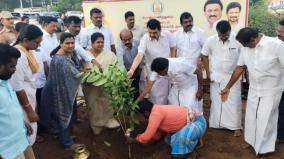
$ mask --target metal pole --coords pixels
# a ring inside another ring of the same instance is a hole
[[[20,0],[20,8],[23,8],[22,0]]]
[[[33,2],[34,1],[30,0],[31,6],[32,9],[33,7]]]

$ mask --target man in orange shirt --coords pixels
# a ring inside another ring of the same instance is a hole
[[[195,112],[190,108],[185,107],[181,106],[169,105],[153,105],[150,101],[144,100],[139,102],[140,112],[147,118],[149,117],[147,128],[144,133],[140,134],[134,139],[126,135],[128,143],[140,143],[145,144],[153,140],[158,140],[165,135],[167,135],[165,139],[167,143],[171,146],[171,153],[173,157],[183,158],[190,154],[194,150],[206,129],[206,121],[204,117],[199,113]]]

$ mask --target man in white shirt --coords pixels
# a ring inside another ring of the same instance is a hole
[[[127,11],[124,16],[125,17],[125,21],[127,26],[126,27],[128,28],[125,28],[131,31],[133,35],[133,39],[140,41],[140,40],[144,34],[145,33],[144,29],[136,25],[135,24],[135,16],[133,12],[131,11]]]
[[[196,65],[200,57],[202,48],[206,39],[207,39],[207,34],[201,29],[193,25],[193,18],[191,14],[187,12],[185,12],[180,15],[180,23],[183,27],[181,28],[174,33],[174,35],[176,43],[176,57],[182,57],[187,58],[190,62],[191,64]]]
[[[241,85],[240,80],[231,88],[230,95],[226,102],[221,101],[220,93],[221,89],[225,87],[229,80],[236,66],[242,46],[235,38],[235,35],[231,31],[231,27],[229,21],[221,21],[216,25],[217,34],[212,36],[207,39],[202,50],[202,59],[207,75],[211,80],[210,87],[210,92],[211,104],[209,122],[209,127],[216,128],[225,128],[230,130],[234,130],[234,136],[240,136],[241,134],[240,128],[242,128],[241,123],[242,118],[241,91]],[[210,64],[210,70],[209,67],[209,62]]]
[[[168,98],[169,104],[183,106],[193,109],[198,112],[203,112],[203,108],[199,106],[197,99],[202,99],[202,74],[200,70],[194,65],[190,64],[186,58],[167,58],[159,57],[154,59],[151,65],[151,70],[153,71],[150,76],[150,78],[145,88],[137,100],[138,101],[142,100],[146,94],[150,92],[154,84],[159,78],[163,77],[169,80],[172,85],[170,89]],[[198,76],[198,84],[192,82],[196,75]],[[199,87],[197,89],[197,84]]]
[[[43,33],[43,39],[41,43],[39,48],[43,53],[46,57],[48,63],[50,63],[51,59],[50,55],[51,51],[53,51],[59,44],[59,42],[55,33],[56,33],[57,29],[57,19],[53,17],[44,17],[43,21],[43,25],[42,29]]]
[[[226,10],[227,18],[231,26],[233,31],[238,31],[243,27],[240,25],[240,21],[239,21],[241,9],[241,4],[238,2],[232,2],[227,5]]]
[[[57,29],[57,19],[52,17],[45,17],[41,20],[43,20],[42,25],[43,36],[42,41],[39,47],[35,50],[34,55],[36,59],[39,66],[39,70],[38,71],[35,75],[36,87],[37,88],[36,93],[37,102],[38,110],[40,110],[41,91],[44,86],[46,82],[46,76],[48,72],[48,63],[50,63],[51,59],[50,54],[52,50],[56,48],[59,44],[57,37],[55,33]],[[39,132],[43,131],[42,127],[39,123]]]
[[[193,19],[192,15],[188,12],[183,12],[180,16],[180,23],[182,27],[174,33],[174,35],[176,43],[176,57],[180,58],[181,57],[186,58],[190,64],[195,66],[196,68],[199,61],[200,57],[202,48],[206,39],[207,39],[207,34],[201,29],[193,25]],[[190,89],[193,91],[192,94],[197,94],[198,86],[197,77],[193,78],[192,79],[192,83],[196,84],[195,89]],[[200,100],[199,103],[200,107],[202,107],[202,100]]]
[[[203,8],[205,16],[207,20],[207,23],[205,25],[205,29],[209,35],[215,34],[215,29],[217,24],[221,19],[222,15],[223,5],[221,1],[219,0],[207,0],[205,4],[204,3],[204,8]]]
[[[130,79],[145,55],[145,60],[147,72],[147,76],[149,76],[151,72],[151,71],[150,67],[153,60],[158,57],[162,57],[166,58],[171,57],[175,57],[175,42],[173,37],[170,32],[161,30],[161,25],[159,21],[155,19],[150,19],[147,23],[148,33],[145,34],[141,40],[138,49],[138,54],[137,54],[129,71],[128,72],[128,79],[129,77]],[[169,84],[168,80],[164,78],[160,78],[160,79],[156,81],[150,93],[150,99],[153,103],[158,104],[166,104],[168,95]]]
[[[284,92],[282,92],[282,95],[281,100],[279,106],[279,110],[278,127],[278,133],[277,138],[278,136],[278,141],[279,143],[283,143],[284,141]],[[283,42],[284,42],[284,19],[283,19],[279,22],[279,26],[278,24],[276,31],[278,38],[279,39]],[[283,75],[283,79],[284,81],[284,77]]]
[[[97,8],[93,8],[90,12],[90,15],[93,25],[84,29],[84,33],[83,31],[80,38],[80,43],[83,48],[90,48],[91,46],[91,35],[96,32],[99,32],[103,34],[104,36],[104,49],[107,49],[115,53],[116,53],[113,34],[110,28],[102,24],[103,16],[103,14],[101,10]]]
[[[250,77],[249,76],[250,86],[248,96],[245,119],[245,141],[252,146],[257,154],[263,154],[275,151],[275,144],[277,136],[277,131],[278,109],[283,89],[283,81],[282,81],[284,62],[284,53],[283,55],[284,46],[283,42],[275,38],[268,37],[262,34],[259,34],[257,30],[250,28],[243,28],[237,34],[236,38],[244,47],[240,55],[237,66],[232,75],[230,80],[226,86],[221,92],[223,103],[227,99],[231,88],[238,79],[244,70],[244,66],[247,67]]]

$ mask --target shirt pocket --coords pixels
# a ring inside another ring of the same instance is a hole
[[[227,57],[228,59],[234,61],[238,60],[240,54],[238,48],[234,47],[230,47],[229,50],[229,55]]]
[[[199,41],[197,39],[193,38],[191,39],[190,40],[190,48],[192,49],[199,48]]]

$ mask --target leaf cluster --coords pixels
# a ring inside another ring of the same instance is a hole
[[[125,68],[116,63],[109,65],[102,71],[95,65],[93,70],[86,72],[81,72],[75,77],[80,78],[81,82],[82,83],[93,84],[91,85],[103,87],[108,97],[110,104],[110,109],[112,109],[116,117],[119,121],[124,132],[125,132],[127,128],[126,115],[131,119],[128,121],[130,125],[130,129],[134,129],[135,124],[138,124],[138,121],[134,119],[134,116],[137,111],[138,107],[137,103],[133,99],[134,88],[132,86],[132,80],[127,80],[127,72]]]

